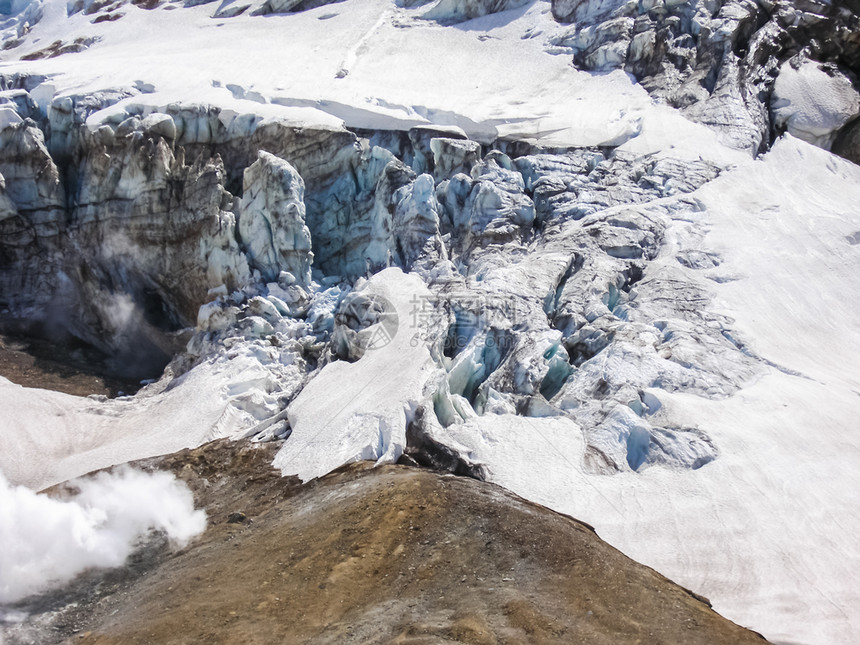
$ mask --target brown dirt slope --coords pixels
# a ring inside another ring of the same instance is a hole
[[[22,386],[53,390],[79,396],[95,394],[115,396],[122,392],[128,394],[136,392],[140,387],[139,381],[111,376],[103,364],[104,358],[94,351],[68,344],[54,343],[31,337],[8,335],[0,335],[0,376]]]
[[[207,507],[211,524],[204,535],[178,554],[163,549],[134,575],[118,583],[63,620],[76,623],[81,631],[67,641],[86,645],[212,643],[392,643],[415,644],[458,643],[489,644],[540,643],[734,645],[766,643],[762,637],[722,618],[694,595],[607,545],[586,525],[522,499],[494,485],[410,467],[354,464],[306,485],[280,478],[269,467],[273,448],[221,442],[147,463],[148,467],[169,467],[191,485],[199,502]],[[228,523],[230,513],[245,513],[244,521]]]

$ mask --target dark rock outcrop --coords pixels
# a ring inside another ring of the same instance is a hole
[[[768,148],[774,136],[782,133],[771,117],[770,95],[782,65],[791,59],[833,64],[833,73],[846,75],[850,83],[860,72],[860,17],[856,3],[803,0],[727,0],[682,2],[655,0],[627,3],[616,0],[552,0],[553,14],[558,21],[575,23],[567,33],[556,40],[556,44],[571,47],[577,67],[590,70],[622,69],[634,75],[653,96],[682,111],[693,120],[715,127],[727,144],[756,153]]]
[[[831,150],[836,154],[855,163],[860,164],[860,114],[858,116],[847,123],[839,130],[833,143]]]

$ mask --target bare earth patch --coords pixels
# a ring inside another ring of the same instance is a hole
[[[698,597],[604,543],[587,525],[524,500],[494,485],[411,467],[353,464],[305,485],[279,476],[269,465],[277,445],[221,442],[142,463],[147,468],[169,468],[190,485],[199,504],[207,508],[210,524],[205,534],[184,550],[173,554],[163,541],[152,541],[123,572],[91,573],[47,601],[34,600],[18,608],[32,613],[31,624],[41,626],[40,640],[30,641],[7,632],[7,642],[70,642],[94,645],[169,643],[560,643],[619,644],[646,643],[724,644],[765,643],[763,638],[722,618]]]
[[[101,364],[103,358],[83,348],[70,347],[30,338],[2,335],[0,339],[0,376],[25,387],[48,389],[79,396],[98,395],[115,396],[121,392],[128,394],[135,392],[140,386],[139,382],[126,379],[115,378],[107,375],[105,366]]]

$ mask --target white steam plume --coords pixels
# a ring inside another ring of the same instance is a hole
[[[0,603],[13,602],[63,583],[88,568],[121,566],[138,540],[151,529],[162,529],[173,542],[183,545],[206,528],[206,514],[201,510],[195,510],[193,496],[187,486],[167,472],[145,473],[126,466],[111,473],[102,473],[70,482],[81,491],[69,500],[57,500],[24,487],[10,485],[0,471]]]

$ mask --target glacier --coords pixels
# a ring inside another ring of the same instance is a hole
[[[860,440],[856,430],[860,211],[857,10],[827,2],[402,1],[70,3],[36,0],[11,4],[0,25],[0,323],[11,328],[82,340],[104,351],[111,367],[137,379],[158,376],[133,396],[77,397],[0,382],[0,470],[7,480],[39,490],[95,470],[228,437],[283,442],[274,464],[285,474],[313,480],[350,461],[417,463],[484,479],[590,523],[611,545],[710,599],[716,611],[778,643],[852,643],[860,633],[856,509],[860,500]]]

